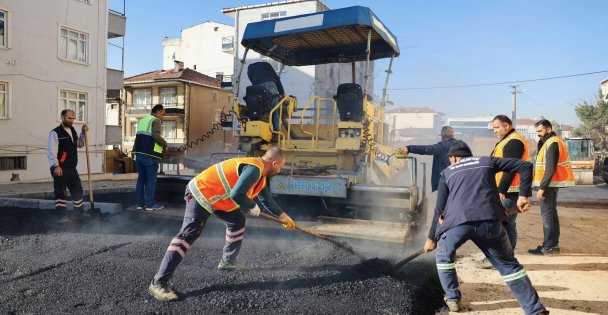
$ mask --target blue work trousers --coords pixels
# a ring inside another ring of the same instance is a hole
[[[149,156],[142,154],[136,154],[136,160],[138,176],[136,184],[136,206],[148,206],[152,207],[155,203],[154,199],[159,165],[159,159],[154,157]]]
[[[518,215],[518,211],[508,216],[508,222],[505,226],[506,231],[513,251],[515,251],[517,240],[517,229],[516,220]],[[516,207],[518,197],[519,197],[518,193],[508,193],[505,199],[502,203],[503,206],[508,209],[511,208]]]
[[[462,299],[455,267],[455,260],[456,250],[468,240],[473,241],[479,249],[481,249],[488,259],[501,275],[526,314],[538,314],[546,309],[541,303],[538,295],[523,267],[514,256],[507,234],[501,221],[480,221],[468,222],[454,227],[441,234],[437,243],[436,256],[436,262],[440,281],[445,292],[447,300],[458,301]]]

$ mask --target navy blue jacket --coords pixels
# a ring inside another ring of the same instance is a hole
[[[468,222],[488,220],[506,220],[505,209],[501,204],[495,179],[495,174],[499,171],[520,173],[521,179],[519,196],[527,196],[531,194],[532,171],[532,163],[520,159],[487,157],[466,157],[442,171],[439,184],[437,202],[434,217],[429,231],[428,238],[437,240],[442,233],[455,226]],[[443,215],[443,224],[438,225],[439,215]]]
[[[458,140],[452,138],[450,139],[441,141],[436,144],[432,145],[411,145],[407,146],[409,152],[411,153],[425,155],[433,155],[433,160],[431,182],[432,191],[436,191],[438,189],[438,185],[441,171],[450,165],[447,155],[448,152],[453,143]]]

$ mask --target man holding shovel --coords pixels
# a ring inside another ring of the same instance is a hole
[[[54,185],[55,207],[58,214],[57,222],[63,224],[71,222],[67,214],[66,187],[70,191],[76,216],[80,216],[84,213],[83,202],[83,189],[77,169],[76,169],[78,161],[77,148],[83,147],[85,134],[89,128],[87,124],[83,124],[80,136],[78,136],[73,124],[75,117],[75,111],[68,109],[64,109],[61,113],[61,125],[53,129],[49,134],[47,152],[47,158],[50,165],[50,171],[53,178]]]
[[[169,287],[168,283],[178,265],[185,257],[186,253],[201,233],[209,217],[214,214],[226,223],[226,241],[221,259],[217,267],[220,270],[240,270],[247,269],[242,265],[235,262],[240,250],[245,228],[245,219],[242,210],[246,210],[250,214],[254,216],[260,216],[260,209],[256,201],[262,198],[265,204],[272,212],[277,213],[284,226],[291,229],[295,228],[295,223],[287,214],[283,212],[272,198],[266,185],[268,178],[278,174],[285,164],[285,155],[278,147],[272,147],[260,158],[247,157],[230,159],[213,165],[202,172],[189,182],[186,188],[184,198],[186,202],[186,207],[181,231],[172,239],[166,251],[158,271],[148,289],[150,294],[159,301],[171,301],[179,299],[177,294]]]
[[[440,281],[445,292],[445,301],[450,311],[457,312],[461,310],[461,294],[455,267],[456,250],[468,240],[473,241],[484,253],[488,259],[499,272],[526,314],[548,314],[524,269],[514,256],[513,250],[503,223],[506,219],[506,211],[500,200],[495,178],[496,172],[517,172],[521,178],[519,194],[517,205],[521,213],[529,209],[532,175],[532,163],[519,159],[488,157],[473,157],[470,149],[463,141],[457,141],[451,147],[448,153],[451,166],[442,171],[438,188],[437,206],[424,249],[429,252],[437,248],[436,263]]]

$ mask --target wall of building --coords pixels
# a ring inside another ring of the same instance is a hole
[[[3,1],[0,5],[0,9],[8,12],[7,35],[9,39],[8,49],[0,49],[0,81],[8,83],[9,89],[9,119],[0,119],[0,156],[27,156],[27,169],[0,171],[0,182],[7,182],[13,173],[19,173],[20,180],[50,179],[49,166],[46,157],[46,150],[49,131],[60,124],[59,90],[67,90],[86,93],[88,107],[85,120],[91,125],[88,137],[91,148],[91,171],[96,174],[102,171],[105,130],[104,120],[105,102],[107,15],[108,10],[106,1],[93,1],[89,4],[79,0],[58,0],[52,1]],[[89,38],[88,62],[84,63],[69,62],[59,58],[59,33],[62,26],[87,34]],[[79,155],[79,173],[86,173],[86,162],[84,148]],[[82,121],[73,125],[79,131],[82,126]]]
[[[231,109],[232,99],[232,92],[192,85],[190,104],[188,108],[188,143],[203,135],[208,134],[209,136],[197,145],[187,149],[186,157],[197,160],[203,160],[213,153],[230,152],[237,152],[238,139],[234,137],[231,131],[219,130],[215,130],[210,133],[214,125],[221,123],[220,118],[222,110],[227,113]]]
[[[222,73],[225,75],[232,75],[233,69],[233,54],[223,51],[222,46],[222,37],[234,37],[234,27],[227,25],[214,22],[207,22],[182,30],[180,39],[168,39],[163,42],[163,69],[172,69],[174,66],[174,60],[182,61],[186,67],[215,78],[217,73]]]

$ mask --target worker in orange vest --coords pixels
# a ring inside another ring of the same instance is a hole
[[[172,240],[168,248],[158,271],[149,287],[149,293],[155,298],[162,301],[178,300],[177,294],[169,287],[168,282],[175,270],[194,242],[198,238],[211,214],[215,214],[226,223],[226,242],[223,250],[223,254],[217,268],[221,270],[243,270],[247,268],[236,262],[244,234],[246,220],[241,210],[245,210],[253,216],[260,216],[260,207],[256,202],[262,196],[265,205],[283,222],[285,227],[291,229],[295,228],[295,223],[278,205],[271,197],[269,190],[266,186],[268,178],[278,174],[285,164],[285,156],[282,150],[276,147],[272,147],[260,158],[247,157],[230,159],[211,166],[192,179],[187,186],[184,198],[186,202],[186,206],[183,224],[181,230]]]
[[[541,215],[543,222],[543,231],[544,237],[543,244],[529,250],[530,254],[552,256],[560,253],[559,243],[560,229],[559,220],[557,210],[557,197],[559,188],[574,186],[574,177],[570,163],[567,144],[552,130],[552,125],[550,121],[543,119],[535,124],[537,134],[539,138],[533,183],[533,187],[540,187],[536,194],[540,205]]]
[[[495,146],[491,154],[492,157],[521,159],[527,161],[529,158],[529,153],[527,141],[514,129],[510,118],[505,115],[498,115],[493,118],[491,124],[494,132],[500,140]],[[517,202],[520,190],[520,175],[516,173],[501,172],[497,172],[495,178],[501,203],[507,209],[512,209],[516,207]],[[505,227],[512,249],[515,250],[517,239],[517,232],[516,221],[518,212],[509,212]],[[486,257],[481,260],[472,262],[474,266],[481,269],[488,269],[493,268],[492,264]]]

